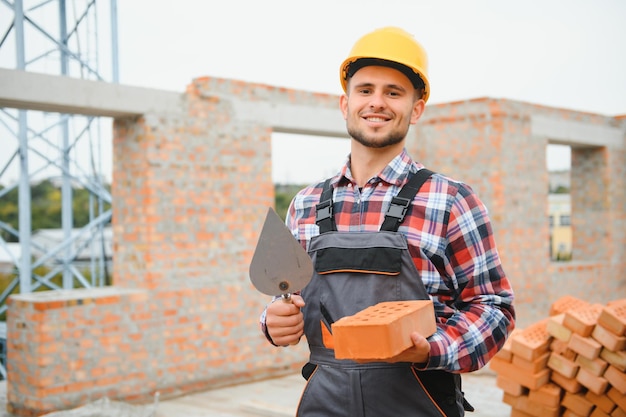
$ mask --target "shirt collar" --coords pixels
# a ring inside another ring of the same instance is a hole
[[[376,182],[383,181],[391,185],[401,186],[406,183],[409,173],[415,173],[422,165],[414,162],[405,149],[400,153],[376,176]],[[350,154],[347,158],[338,174],[331,179],[332,186],[343,185],[349,183],[356,184],[350,169]]]

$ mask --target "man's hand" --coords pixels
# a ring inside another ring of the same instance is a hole
[[[407,362],[421,364],[427,363],[429,359],[430,345],[426,338],[418,332],[413,332],[410,336],[414,345],[393,357],[381,361],[392,363],[401,362]],[[358,360],[359,363],[374,362],[381,362],[380,358],[375,360]]]
[[[413,332],[410,336],[414,346],[385,361],[394,363],[397,362],[407,362],[423,364],[429,361],[430,348],[430,344],[424,336],[417,332]]]
[[[281,346],[294,345],[298,343],[304,332],[304,322],[303,315],[300,310],[305,304],[301,296],[297,295],[291,295],[291,302],[286,302],[279,300],[272,303],[267,307],[266,314],[266,327],[269,334],[275,344]]]

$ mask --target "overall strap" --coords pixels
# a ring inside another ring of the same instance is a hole
[[[333,213],[333,202],[332,198],[333,194],[333,189],[330,184],[331,180],[330,178],[324,182],[323,189],[320,199],[320,203],[316,205],[316,223],[320,229],[320,234],[332,231],[337,231],[337,229]]]
[[[393,198],[389,207],[385,215],[384,221],[380,229],[382,231],[391,231],[396,232],[404,218],[414,198],[423,184],[427,181],[434,172],[424,168],[422,168],[410,178],[400,191],[397,196]]]

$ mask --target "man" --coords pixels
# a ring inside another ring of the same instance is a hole
[[[359,39],[340,68],[340,79],[345,93],[339,102],[351,139],[351,154],[340,172],[325,182],[308,187],[298,193],[291,204],[286,223],[312,257],[316,269],[311,281],[300,295],[293,295],[291,303],[272,302],[261,317],[262,328],[268,339],[277,346],[296,344],[304,334],[310,346],[310,361],[302,370],[308,381],[298,409],[298,416],[461,416],[471,407],[462,397],[459,374],[480,369],[497,353],[514,327],[513,292],[500,263],[486,209],[469,186],[426,169],[406,153],[405,142],[409,126],[416,123],[423,113],[430,92],[425,52],[412,36],[399,28],[387,27],[372,32]],[[331,323],[380,302],[432,298],[437,319],[437,332],[427,338],[415,331],[410,336],[414,346],[388,361],[368,363],[334,359]]]

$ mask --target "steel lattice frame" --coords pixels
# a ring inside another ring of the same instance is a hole
[[[21,257],[14,256],[15,277],[0,295],[0,314],[7,311],[6,300],[13,292],[27,293],[49,289],[102,286],[108,283],[108,269],[105,251],[92,248],[103,248],[105,227],[111,222],[111,209],[105,209],[105,204],[113,202],[102,171],[102,146],[111,146],[110,134],[104,131],[101,118],[0,108],[0,182],[4,187],[0,192],[0,200],[13,190],[18,189],[19,226],[17,230],[0,217],[0,230],[20,243]],[[106,7],[94,0],[39,0],[0,0],[0,66],[21,70],[118,83],[117,36],[117,0],[108,0]],[[62,241],[52,247],[39,247],[32,241],[31,214],[31,182],[53,178],[60,182],[61,192]],[[73,229],[72,196],[74,187],[82,187],[90,191],[90,222],[79,230]],[[86,248],[91,248],[89,267],[90,274],[85,274],[74,265],[75,257]],[[102,70],[100,50],[110,51],[108,76]],[[0,249],[10,253],[5,239],[0,234]],[[62,285],[56,284],[50,280],[57,274],[63,274]],[[47,270],[44,275],[35,273],[36,268],[44,264]],[[99,38],[98,31],[104,31],[111,35],[106,40]],[[5,366],[0,366],[1,376],[6,376]],[[111,24],[102,30],[102,22]]]

